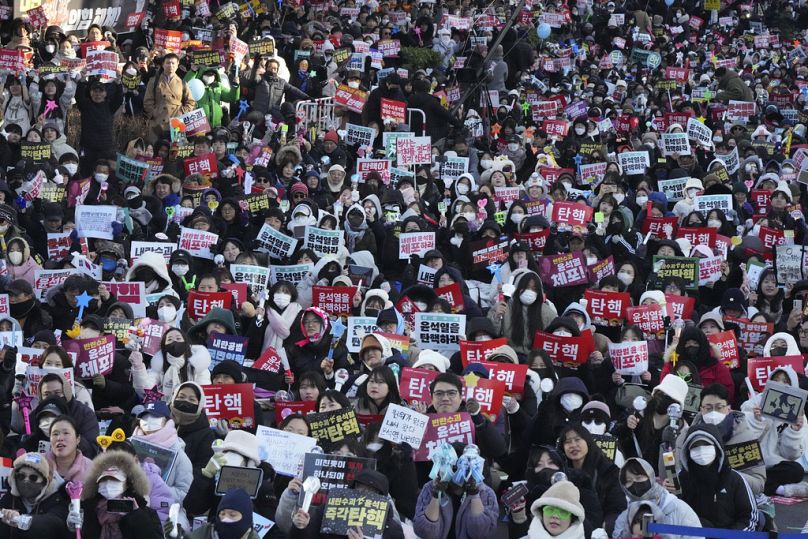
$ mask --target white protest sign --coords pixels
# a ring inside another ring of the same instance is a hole
[[[732,195],[698,195],[695,200],[695,210],[705,215],[712,209],[719,209],[723,211],[725,215],[733,208],[732,203]]]
[[[440,165],[440,169],[441,178],[445,180],[456,180],[460,175],[468,172],[469,162],[469,158],[467,157],[448,156],[445,161]]]
[[[432,287],[434,283],[434,280],[437,269],[432,268],[423,264],[421,264],[419,268],[417,279],[418,282]]]
[[[721,269],[723,257],[719,256],[712,257],[699,259],[699,286],[706,286],[719,280],[722,274]]]
[[[298,240],[282,233],[269,225],[265,223],[260,230],[256,239],[268,253],[271,258],[279,259],[291,256],[298,244]]]
[[[703,123],[692,117],[688,119],[687,128],[687,137],[702,146],[710,148],[713,144],[712,138],[713,134],[712,130]]]
[[[267,533],[275,524],[274,522],[256,513],[253,513],[253,528],[254,532],[258,535],[259,539],[263,539]]]
[[[720,154],[716,153],[715,157],[723,162],[728,174],[733,174],[739,170],[740,166],[739,156],[737,146],[728,154]]]
[[[318,228],[307,224],[305,228],[304,239],[304,247],[312,249],[316,253],[321,256],[332,254],[335,255],[339,253],[340,249],[344,242],[341,230],[331,230]]]
[[[259,443],[258,449],[261,460],[270,463],[278,474],[294,477],[298,474],[298,468],[306,453],[310,452],[312,448],[316,446],[317,441],[313,438],[290,432],[273,429],[259,424],[255,433]]]
[[[359,353],[361,346],[361,341],[364,336],[378,330],[376,317],[366,317],[348,316],[347,331],[348,335],[346,344],[349,352],[354,353]]]
[[[647,341],[636,341],[632,342],[610,343],[608,347],[610,356],[616,372],[622,375],[639,375],[648,370],[648,345]]]
[[[372,146],[376,135],[375,130],[372,128],[349,123],[345,126],[347,131],[345,141],[349,144],[355,144],[359,146]]]
[[[179,241],[179,248],[187,251],[193,256],[213,260],[214,255],[210,247],[215,247],[220,237],[215,233],[199,230],[183,227],[181,227],[181,233]]]
[[[113,239],[113,229],[112,224],[115,222],[118,209],[118,206],[96,205],[82,205],[77,206],[75,210],[75,220],[78,236],[81,237],[111,240]]]
[[[401,138],[396,140],[396,157],[397,167],[422,164],[431,164],[432,160],[431,145],[431,137],[427,136],[421,137]]]
[[[660,190],[665,194],[668,201],[678,201],[684,199],[684,188],[689,178],[684,177],[665,180],[659,180],[658,183]]]
[[[230,271],[233,277],[234,283],[245,283],[249,284],[253,292],[260,292],[268,289],[269,285],[270,269],[265,267],[251,265],[235,264],[230,265]]]
[[[429,418],[429,416],[399,405],[390,403],[388,406],[379,433],[379,438],[397,444],[407,443],[414,449],[420,448]]]
[[[168,262],[173,251],[177,249],[177,245],[174,243],[136,241],[132,241],[130,249],[130,257],[133,262],[143,254],[147,252],[159,252],[165,259]]]
[[[661,140],[661,144],[663,155],[667,156],[680,155],[689,155],[691,151],[690,145],[687,133],[663,133]]]
[[[633,152],[623,152],[618,155],[618,163],[622,167],[623,175],[637,175],[644,174],[646,170],[650,165],[649,153],[645,151],[635,151]]]
[[[430,349],[440,351],[460,351],[459,343],[461,339],[465,339],[466,331],[466,316],[457,314],[444,314],[416,312],[414,323],[414,337],[423,349]]]
[[[279,281],[288,281],[296,285],[302,281],[310,274],[313,269],[314,265],[309,263],[291,266],[280,266],[272,265],[270,268],[270,281],[273,285]]]
[[[414,254],[422,256],[429,250],[435,249],[435,232],[412,232],[410,233],[401,233],[399,239],[399,259],[404,260],[408,259]]]

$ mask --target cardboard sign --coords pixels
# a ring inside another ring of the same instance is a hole
[[[582,252],[569,253],[547,256],[538,257],[539,273],[542,282],[555,288],[559,288],[580,285],[589,283],[589,275],[587,270],[586,259]]]
[[[739,347],[733,331],[728,330],[719,333],[706,336],[709,342],[719,347],[720,351],[720,358],[723,364],[732,369],[740,367]]]
[[[727,462],[731,468],[738,471],[764,465],[764,461],[760,444],[758,440],[749,440],[751,441],[725,445],[724,449]]]
[[[312,286],[312,305],[319,308],[332,315],[349,315],[353,307],[353,299],[357,291],[357,287],[333,286]]]
[[[631,295],[627,292],[610,292],[591,289],[585,290],[586,308],[587,312],[590,316],[593,324],[604,326],[618,327],[622,325],[626,315],[626,308],[631,305]]]
[[[469,341],[462,338],[459,342],[461,360],[464,367],[473,362],[482,362],[489,359],[495,349],[508,344],[506,337],[499,338],[485,341]]]
[[[415,313],[413,337],[419,342],[422,348],[443,351],[459,351],[459,340],[466,335],[466,316],[454,314],[420,313]]]
[[[439,373],[433,370],[417,369],[406,367],[401,370],[401,375],[399,385],[399,389],[401,397],[406,403],[421,402],[431,404],[431,394],[429,390],[429,386]]]
[[[749,358],[747,365],[747,374],[753,387],[757,391],[762,391],[772,372],[779,367],[789,366],[799,373],[803,372],[804,358],[800,355],[790,356],[766,357]]]
[[[627,322],[632,325],[638,325],[643,332],[646,339],[656,339],[663,335],[665,330],[665,323],[664,319],[667,313],[659,304],[651,304],[650,305],[630,306],[627,309]]]
[[[772,419],[778,422],[793,424],[797,423],[799,419],[804,417],[804,410],[805,404],[808,399],[808,392],[797,387],[771,381],[768,381],[765,386],[761,404],[761,410],[763,415]]]
[[[474,443],[475,431],[471,416],[466,412],[456,413],[437,413],[429,414],[429,420],[422,444],[414,453],[414,462],[424,462],[428,461],[429,454],[439,445],[444,442],[451,443],[458,442],[464,444]]]
[[[226,419],[230,429],[248,429],[254,427],[255,423],[254,414],[254,396],[253,385],[248,383],[239,383],[235,384],[226,384],[204,385],[203,388],[205,396],[205,410],[211,427],[215,427],[220,419]]]
[[[387,440],[395,444],[407,443],[414,449],[419,449],[430,418],[426,415],[402,406],[390,403],[388,406],[378,435],[380,439]]]
[[[344,488],[329,490],[326,504],[320,528],[321,535],[347,535],[349,529],[361,528],[364,537],[382,537],[386,525],[389,508],[389,503],[387,497],[375,493]]]
[[[214,492],[217,496],[224,496],[229,490],[238,489],[244,490],[251,498],[256,498],[261,487],[263,476],[263,470],[260,468],[254,468],[235,466],[229,466],[225,465],[220,470],[216,477],[216,482]]]
[[[229,292],[202,292],[195,290],[190,290],[187,300],[187,311],[190,318],[195,321],[200,320],[206,316],[212,308],[217,307],[224,309],[230,309],[233,295]]]
[[[647,341],[637,341],[633,342],[609,343],[609,355],[617,373],[627,376],[639,375],[648,370],[648,345]]]
[[[413,254],[420,256],[424,255],[429,251],[435,248],[435,232],[412,232],[410,233],[401,233],[399,237],[399,259],[408,261]]]
[[[535,334],[533,344],[533,349],[541,349],[547,352],[554,364],[574,369],[583,364],[587,361],[594,348],[594,344],[591,335],[575,337],[571,336],[558,336],[538,330]]]
[[[214,260],[214,254],[211,250],[211,247],[217,245],[220,237],[215,233],[183,227],[181,227],[181,234],[179,240],[179,249],[186,250],[193,256],[210,260]]]
[[[318,228],[310,225],[305,227],[304,238],[304,248],[310,248],[317,254],[321,256],[338,254],[344,241],[341,230],[330,230]]]
[[[98,375],[108,375],[112,370],[114,365],[116,338],[112,335],[103,335],[97,338],[71,340],[63,344],[65,351],[76,353],[75,367],[78,377],[84,380],[88,380]]]
[[[209,370],[213,370],[218,363],[227,360],[231,360],[243,365],[245,357],[248,342],[248,338],[237,335],[227,335],[214,332],[208,336],[207,343],[207,347],[210,353],[212,360],[209,366]]]
[[[762,355],[765,342],[774,332],[774,323],[754,323],[747,319],[735,319],[724,315],[724,320],[725,326],[728,324],[736,324],[739,328],[738,341],[750,356]]]
[[[330,442],[338,442],[344,439],[348,436],[361,434],[354,409],[343,409],[327,412],[322,412],[309,415],[309,419],[311,436],[318,440],[326,440]]]
[[[89,205],[79,204],[75,210],[75,220],[77,233],[80,238],[92,238],[108,240],[112,240],[114,232],[112,226],[116,219],[118,207],[105,205]]]
[[[316,445],[317,441],[313,438],[264,426],[258,424],[256,432],[259,454],[262,461],[270,463],[278,474],[294,478],[297,474],[300,463],[304,458]]]

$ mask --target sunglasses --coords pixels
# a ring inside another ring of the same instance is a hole
[[[565,520],[570,519],[572,513],[563,509],[557,507],[549,506],[544,506],[542,509],[543,515],[549,518],[553,517],[557,517],[561,520]]]
[[[43,478],[39,475],[35,473],[27,474],[17,472],[19,473],[15,473],[15,479],[18,481],[23,481],[27,480],[33,483],[39,483],[43,482]]]

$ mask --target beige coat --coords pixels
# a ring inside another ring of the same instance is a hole
[[[150,134],[157,137],[162,133],[169,131],[169,125],[170,119],[194,110],[196,104],[191,95],[189,87],[180,77],[175,74],[168,80],[161,74],[151,78],[147,86],[144,98],[144,107],[149,123]]]

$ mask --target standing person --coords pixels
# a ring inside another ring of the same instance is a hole
[[[162,138],[165,133],[169,131],[169,123],[170,119],[194,110],[196,103],[191,94],[188,84],[181,79],[176,73],[179,66],[179,57],[173,53],[169,53],[163,58],[162,73],[152,78],[147,85],[144,101],[144,110],[148,119],[148,127],[147,140],[152,143]]]
[[[82,80],[78,85],[76,92],[76,101],[78,109],[81,113],[80,170],[82,176],[90,175],[98,159],[114,157],[117,149],[113,147],[113,122],[114,114],[121,105],[123,100],[123,95],[120,83],[113,83],[105,84],[98,80],[90,82]]]

